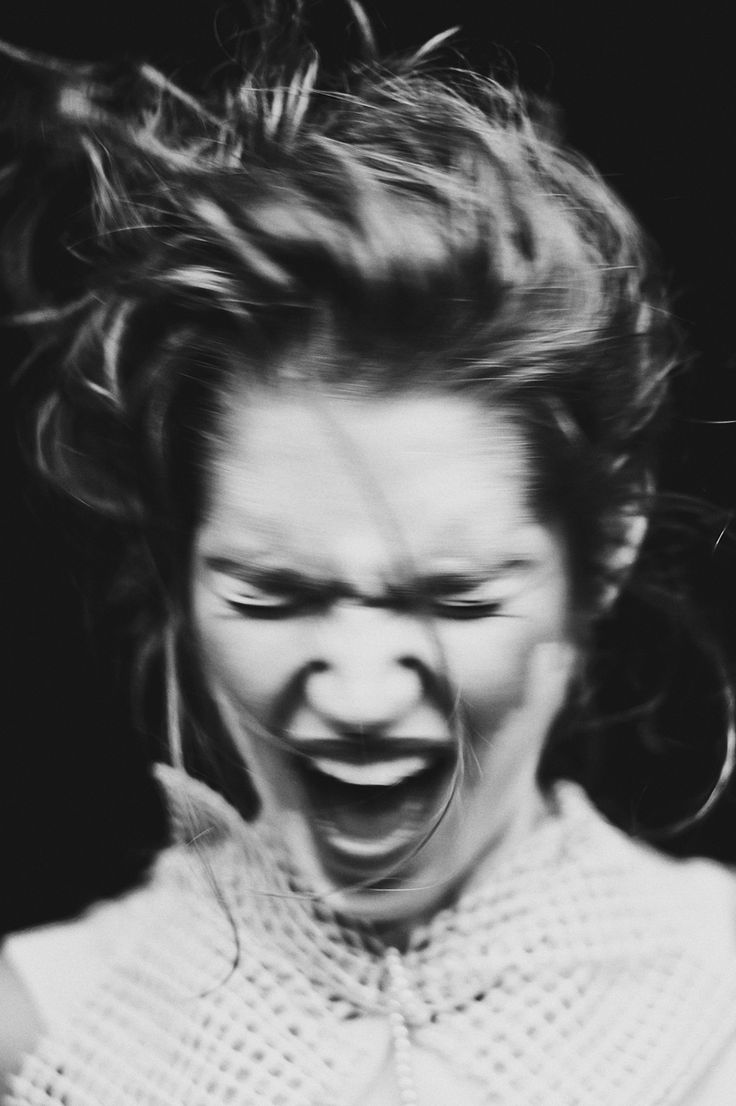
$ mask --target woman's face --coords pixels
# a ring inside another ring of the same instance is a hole
[[[254,779],[263,806],[259,816],[278,826],[304,876],[344,912],[401,926],[438,908],[529,826],[541,808],[534,777],[543,742],[564,698],[573,661],[567,559],[560,534],[538,520],[529,505],[530,464],[523,437],[503,411],[490,413],[470,398],[431,394],[384,398],[339,398],[252,390],[233,396],[211,472],[208,504],[194,543],[192,602],[194,626],[209,685]]]

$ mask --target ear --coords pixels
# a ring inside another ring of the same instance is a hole
[[[605,568],[605,580],[599,601],[601,611],[607,611],[613,606],[628,578],[638,557],[640,549],[648,528],[649,516],[633,510],[617,519],[617,538],[606,559]]]

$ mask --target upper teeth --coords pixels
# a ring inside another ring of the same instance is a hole
[[[311,762],[320,772],[347,784],[370,786],[391,786],[399,783],[423,770],[429,765],[430,761],[426,756],[412,755],[392,760],[354,764],[322,757],[314,757]]]

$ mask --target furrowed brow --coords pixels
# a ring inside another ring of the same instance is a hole
[[[291,568],[258,564],[246,560],[222,556],[205,557],[205,565],[212,571],[227,575],[234,579],[272,591],[298,594],[307,597],[312,597],[326,603],[348,598],[377,608],[383,606],[405,607],[429,601],[434,597],[472,589],[498,576],[499,568],[467,572],[457,571],[431,573],[397,583],[388,583],[382,592],[370,592],[337,579],[313,576]]]

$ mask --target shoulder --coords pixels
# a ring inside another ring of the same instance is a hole
[[[25,982],[12,959],[4,949],[0,953],[0,1099],[8,1087],[8,1079],[20,1068],[23,1057],[34,1049],[42,1033],[42,1020]]]
[[[75,999],[93,985],[103,968],[112,946],[114,922],[125,910],[125,899],[118,903],[102,906],[73,921],[49,925],[15,934],[8,938],[4,947],[4,957],[7,967],[23,985],[43,1026],[62,1020],[67,1009]]]
[[[0,950],[0,1102],[8,1078],[20,1068],[24,1057],[34,1051],[43,1037],[66,1025],[75,1010],[84,1004],[104,980],[121,947],[126,945],[136,931],[145,927],[145,919],[156,914],[155,904],[160,897],[159,879],[156,874],[151,883],[116,900],[96,905],[75,920],[52,924],[16,933],[7,937]]]
[[[648,897],[656,906],[653,912],[669,919],[670,926],[675,926],[687,942],[697,945],[706,961],[719,961],[736,965],[736,872],[728,866],[703,858],[676,859],[639,842],[631,842],[632,882],[644,888]]]
[[[658,918],[665,918],[683,934],[687,934],[702,945],[710,941],[712,950],[736,956],[736,869],[705,858],[675,858],[613,826],[576,785],[565,783],[558,788],[557,797],[567,824],[568,839],[573,839],[571,852],[576,865],[582,869],[589,895],[594,896],[601,881],[617,890],[620,900],[631,910],[640,910],[653,922]]]

